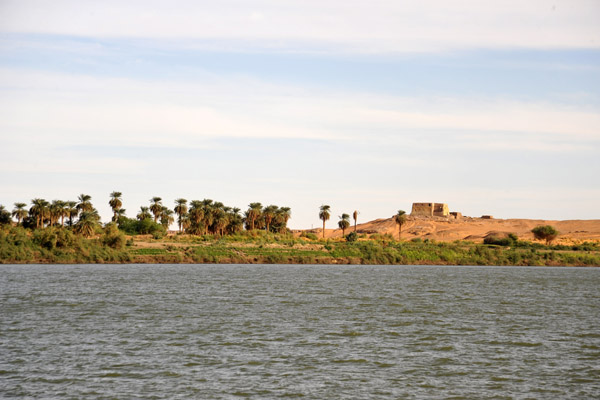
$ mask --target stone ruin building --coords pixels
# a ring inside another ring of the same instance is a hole
[[[446,217],[450,214],[449,211],[448,205],[444,203],[413,203],[412,206],[411,216],[426,216],[430,217],[435,216],[442,217]]]

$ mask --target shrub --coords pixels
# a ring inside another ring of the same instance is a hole
[[[358,236],[356,232],[352,232],[345,236],[346,241],[349,242],[353,242],[357,241],[358,237]]]
[[[311,232],[307,232],[305,231],[301,233],[300,237],[305,238],[312,240],[318,240],[318,239],[317,235]]]
[[[508,246],[515,246],[518,240],[518,238],[515,234],[511,233],[505,237],[491,236],[484,238],[483,244],[487,244],[491,245]]]
[[[58,229],[56,233],[57,240],[56,242],[56,246],[60,248],[65,248],[69,247],[73,245],[77,239],[76,237],[70,229],[66,229],[62,228],[64,229]]]
[[[119,231],[117,227],[114,223],[109,223],[105,228],[105,232],[102,238],[103,245],[108,246],[115,249],[121,249],[125,246],[126,242],[125,236],[123,232]]]
[[[54,228],[49,228],[45,229],[39,229],[33,232],[33,242],[46,249],[51,250],[56,247],[57,243],[57,236]]]

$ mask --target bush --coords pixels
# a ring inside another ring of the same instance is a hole
[[[115,249],[121,249],[125,246],[126,242],[125,236],[123,232],[119,231],[117,227],[114,223],[109,223],[105,228],[105,232],[103,238],[102,236],[102,241],[103,245],[108,246]]]
[[[57,244],[58,239],[54,228],[49,228],[45,229],[39,229],[33,232],[33,242],[38,245],[49,250],[51,250],[55,248]]]
[[[358,240],[358,236],[356,232],[352,232],[345,236],[346,241],[349,242],[354,242]]]
[[[305,231],[301,233],[300,237],[305,238],[312,240],[318,240],[318,239],[317,235],[311,232],[307,232]]]
[[[162,238],[166,233],[166,229],[160,224],[155,222],[151,219],[147,218],[141,221],[135,219],[123,217],[119,219],[118,224],[119,229],[129,235],[150,234],[156,239]]]
[[[515,234],[511,233],[505,237],[491,236],[484,238],[484,239],[483,243],[486,244],[490,245],[509,246],[515,246],[518,240],[518,238]]]
[[[5,209],[1,204],[0,207],[0,225],[8,225],[12,224],[11,213]]]

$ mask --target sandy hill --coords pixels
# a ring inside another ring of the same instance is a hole
[[[439,241],[469,240],[476,241],[481,241],[490,234],[502,234],[513,233],[522,239],[533,240],[531,229],[539,225],[552,225],[560,232],[559,241],[567,242],[578,241],[600,241],[600,220],[566,220],[562,221],[550,220],[508,219],[488,219],[464,217],[458,220],[440,217],[421,217],[407,216],[407,220],[402,229],[402,239],[409,240],[414,238],[431,239]],[[396,239],[398,235],[398,227],[391,217],[387,219],[379,219],[357,225],[357,232],[370,234],[375,233],[391,233]],[[343,232],[339,229],[326,229],[325,236],[331,238],[341,237]],[[322,236],[322,229],[312,229],[310,231]],[[328,221],[329,226],[337,225],[337,221]],[[354,226],[346,230],[346,234],[352,231]]]

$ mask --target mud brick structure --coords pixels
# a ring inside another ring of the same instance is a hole
[[[458,220],[462,219],[462,217],[463,217],[461,212],[450,212],[450,216],[453,217]]]
[[[449,209],[447,204],[443,203],[413,203],[412,207],[411,216],[434,216],[445,217],[449,215]]]

